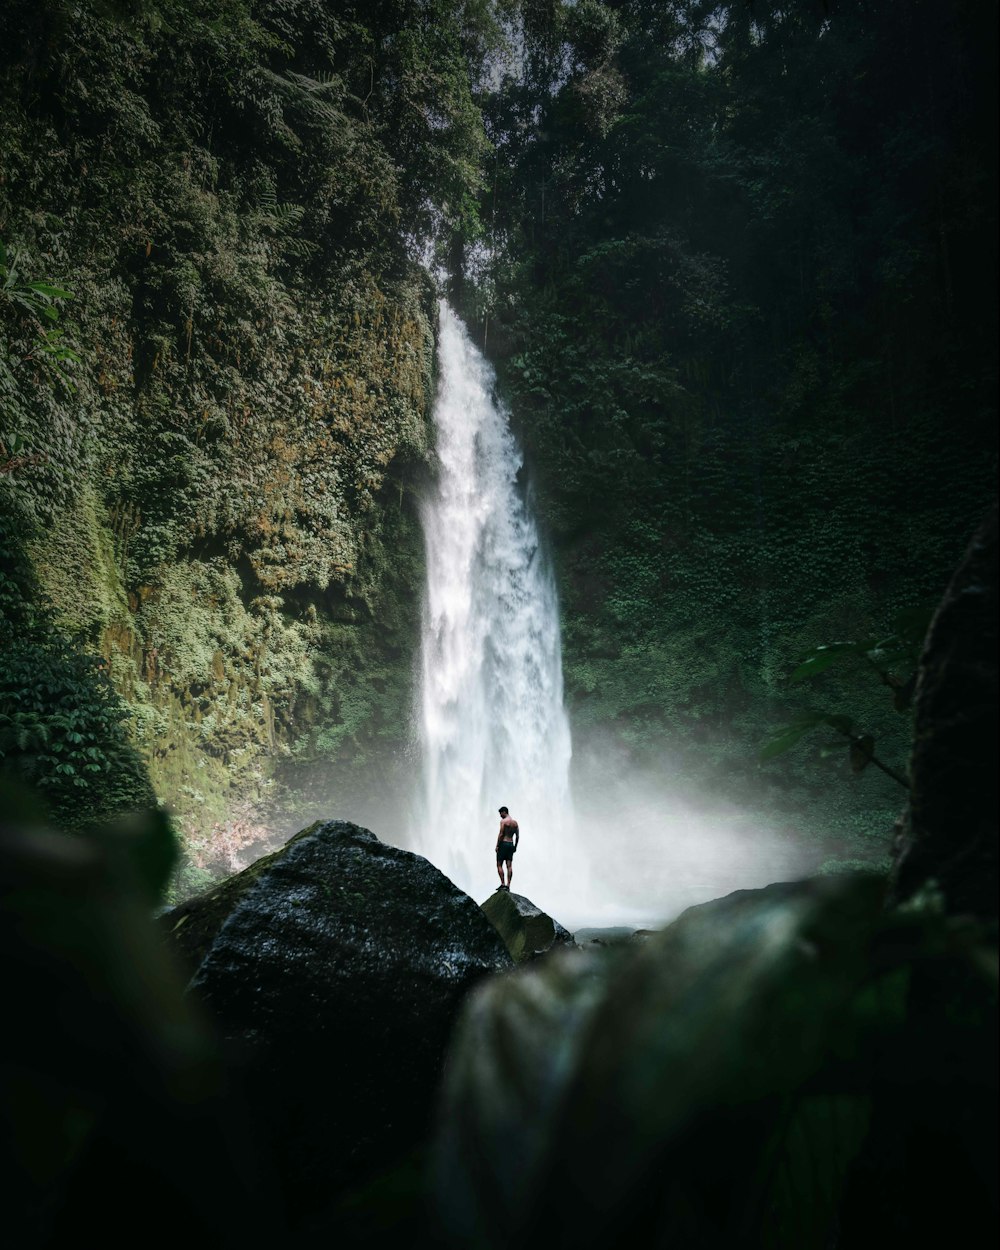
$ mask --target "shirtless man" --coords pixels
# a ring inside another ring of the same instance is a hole
[[[519,839],[519,827],[517,821],[511,817],[506,806],[501,806],[499,810],[501,820],[498,838],[496,847],[497,869],[501,885],[497,888],[509,890],[512,876],[512,861]],[[504,874],[504,865],[506,865],[506,881]]]

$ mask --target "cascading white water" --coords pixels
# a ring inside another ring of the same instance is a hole
[[[522,459],[503,407],[495,396],[493,371],[449,305],[440,305],[439,388],[434,411],[439,465],[436,486],[423,503],[422,516],[426,545],[427,581],[422,640],[421,733],[425,794],[414,843],[461,887],[480,899],[496,885],[493,852],[501,804],[508,805],[522,828],[522,849],[515,859],[514,887],[550,909],[552,893],[563,896],[568,885],[571,739],[563,699],[558,604],[552,574],[540,547],[538,532],[517,481]]]

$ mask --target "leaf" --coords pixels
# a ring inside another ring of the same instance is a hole
[[[33,282],[25,284],[26,288],[37,292],[51,298],[70,299],[74,298],[73,293],[67,289],[43,282]]]
[[[785,752],[793,746],[811,729],[823,722],[824,718],[823,714],[811,714],[801,718],[792,724],[776,731],[772,737],[761,750],[758,757],[761,762],[771,759]]]
[[[762,762],[772,759],[785,752],[797,743],[806,731],[805,729],[787,729],[773,738],[760,750],[758,758]]]
[[[587,1213],[578,1216],[577,1175],[561,1148],[560,1134],[621,1164],[602,1175],[610,1208],[627,1212],[643,1201],[653,1167],[664,1185],[647,1239],[652,1245],[692,1245],[691,1227],[720,1229],[717,1182],[730,1185],[737,1214],[726,1233],[697,1243],[787,1250],[828,1245],[845,1182],[868,1131],[873,1060],[894,1050],[907,999],[892,983],[920,938],[904,936],[883,910],[880,878],[853,875],[779,896],[764,891],[687,912],[627,964],[607,962],[576,971],[541,962],[526,976],[494,982],[466,1009],[457,1027],[444,1094],[446,1128],[437,1142],[446,1202],[461,1184],[461,1203],[452,1204],[466,1243],[474,1241],[474,1228],[497,1206],[525,1217],[513,1232],[504,1227],[505,1245],[531,1238],[534,1194],[565,1195],[558,1209],[581,1223],[561,1228],[567,1246],[586,1239]],[[516,1153],[528,1182],[508,1185],[501,1161],[504,1151]],[[599,1087],[609,1097],[584,1106],[579,1092]],[[677,1081],[677,1071],[697,1072],[698,1081]],[[879,969],[874,950],[892,952]]]
[[[809,653],[790,675],[789,681],[798,681],[824,671],[844,655],[857,652],[860,644],[852,642],[842,642],[819,646]]]

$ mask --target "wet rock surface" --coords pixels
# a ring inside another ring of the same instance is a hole
[[[211,888],[160,914],[156,919],[156,923],[165,937],[180,967],[190,977],[196,972],[227,918],[261,874],[286,848],[281,851],[257,860],[243,871],[226,878]]]
[[[553,947],[573,943],[573,935],[560,924],[524,896],[504,890],[496,890],[480,907],[499,934],[511,956],[518,963],[525,962]]]
[[[202,956],[190,988],[217,1020],[245,1097],[282,1181],[289,1214],[298,1225],[316,1225],[333,1195],[405,1155],[424,1136],[454,1015],[470,987],[487,974],[504,971],[513,964],[497,933],[474,902],[425,859],[383,843],[370,832],[347,822],[333,821],[310,827],[275,855],[161,919],[162,927],[184,941],[187,959]]]

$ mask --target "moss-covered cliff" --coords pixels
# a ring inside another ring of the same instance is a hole
[[[5,342],[2,503],[20,535],[20,552],[54,610],[57,630],[99,651],[133,718],[133,735],[158,795],[174,808],[195,862],[233,868],[246,845],[289,822],[299,828],[311,800],[337,796],[337,811],[373,819],[369,802],[404,765],[421,556],[411,490],[427,454],[434,329],[430,284],[413,258],[432,216],[446,233],[477,178],[482,126],[469,94],[470,34],[450,6],[406,4],[345,5],[172,2],[162,6],[3,3],[5,40],[0,57],[0,231],[14,277],[0,306]],[[14,297],[31,282],[57,283],[73,296],[42,295],[75,359],[52,359],[49,315]],[[294,774],[295,810],[283,781]]]

